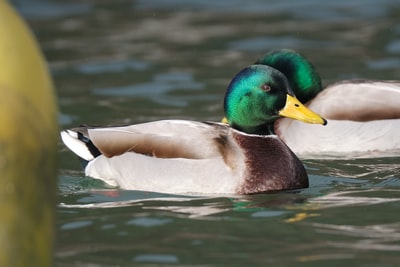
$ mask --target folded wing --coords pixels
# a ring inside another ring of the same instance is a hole
[[[360,81],[361,82],[349,81],[345,81],[329,86],[319,94],[309,103],[308,107],[328,119],[335,120],[348,120],[364,122],[366,121],[390,119],[400,119],[400,82]]]
[[[228,127],[218,123],[205,123],[189,121],[171,120],[159,121],[120,127],[92,128],[87,129],[87,134],[89,139],[100,152],[107,157],[111,157],[128,152],[133,152],[160,158],[179,158],[200,159],[221,156],[221,148],[224,144],[225,136],[227,135]]]

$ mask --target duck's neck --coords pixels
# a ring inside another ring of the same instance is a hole
[[[237,125],[232,125],[233,128],[246,133],[248,134],[263,135],[275,135],[274,127],[274,123],[270,124],[265,124],[252,127],[241,127]]]

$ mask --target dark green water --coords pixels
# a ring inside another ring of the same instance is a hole
[[[84,123],[95,124],[133,123],[170,118],[201,120],[219,120],[222,115],[222,99],[226,86],[235,73],[264,53],[275,48],[293,48],[305,54],[319,70],[325,84],[347,78],[400,79],[400,3],[395,0],[369,1],[277,1],[245,0],[223,1],[165,1],[91,0],[79,1],[57,0],[19,0],[12,1],[25,17],[39,39],[52,71],[59,97],[61,127],[66,128]],[[400,157],[353,160],[304,160],[310,176],[311,187],[302,191],[246,196],[179,196],[108,188],[100,182],[83,176],[77,159],[60,144],[59,198],[55,266],[383,266],[400,266]]]

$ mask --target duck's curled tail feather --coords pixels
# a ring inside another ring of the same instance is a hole
[[[61,132],[61,136],[62,140],[66,146],[78,156],[81,162],[83,168],[85,168],[89,161],[90,161],[102,154],[97,147],[91,141],[88,136],[87,129],[86,127],[80,127],[82,128],[69,129]]]

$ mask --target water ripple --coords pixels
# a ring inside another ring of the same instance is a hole
[[[133,259],[133,261],[137,262],[152,263],[162,263],[166,264],[177,263],[179,262],[178,258],[176,255],[168,254],[142,254],[135,256]]]
[[[353,239],[349,242],[338,242],[330,241],[329,245],[334,247],[343,248],[362,250],[394,251],[400,251],[400,245],[391,243],[396,242],[397,244],[400,240],[400,223],[388,224],[383,224],[363,226],[349,225],[342,225],[315,223],[313,225],[318,232],[331,235],[351,237],[358,237],[357,241]]]
[[[99,95],[114,96],[143,97],[149,98],[155,102],[160,104],[178,106],[184,106],[188,105],[188,99],[192,99],[188,96],[170,96],[167,94],[175,90],[199,90],[204,88],[204,84],[199,82],[195,82],[191,74],[184,72],[175,71],[166,73],[156,74],[151,82],[120,87],[104,88],[93,89],[94,93]]]
[[[117,73],[122,71],[131,70],[145,70],[149,68],[151,64],[143,61],[137,61],[131,60],[129,61],[113,61],[89,63],[77,65],[75,68],[80,72],[84,74],[89,74],[112,73]]]
[[[345,206],[364,205],[370,205],[386,203],[395,202],[400,202],[400,197],[390,197],[386,196],[388,193],[393,193],[396,195],[400,193],[400,190],[392,189],[373,188],[373,189],[353,191],[337,192],[330,193],[326,195],[319,197],[313,198],[309,200],[310,204],[318,209],[323,208],[328,208]],[[355,196],[353,195],[359,193],[365,194],[368,193],[375,193],[381,194],[385,194],[385,196]],[[317,206],[313,205],[317,204]]]
[[[251,51],[260,51],[263,53],[265,52],[266,48],[277,47],[297,48],[297,49],[305,47],[331,46],[336,46],[341,45],[337,42],[329,41],[319,41],[305,40],[301,39],[291,36],[284,36],[282,37],[258,37],[252,38],[231,42],[229,45],[230,49],[238,50]]]

